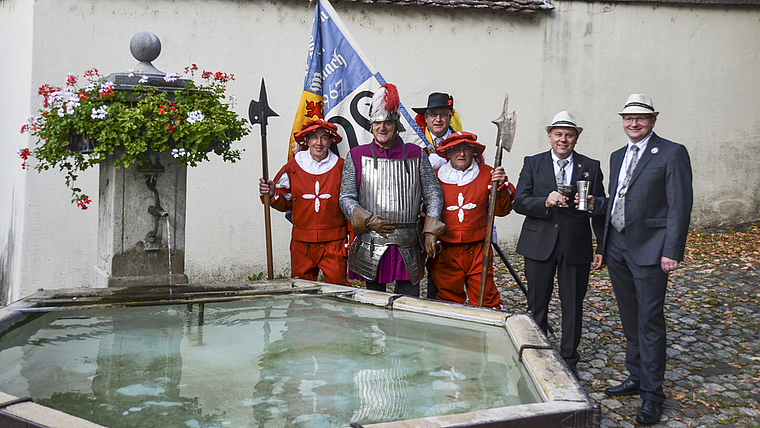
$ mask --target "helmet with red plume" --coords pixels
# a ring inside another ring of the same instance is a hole
[[[373,95],[369,112],[369,116],[370,122],[377,122],[392,121],[396,122],[398,132],[402,132],[405,130],[399,119],[400,119],[399,108],[400,110],[400,101],[397,89],[395,85],[388,83],[380,87]]]

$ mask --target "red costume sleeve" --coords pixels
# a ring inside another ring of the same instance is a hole
[[[501,217],[505,216],[511,212],[512,208],[512,202],[514,198],[516,191],[515,187],[512,183],[506,182],[500,186],[497,190],[496,205],[495,215]]]
[[[276,210],[282,212],[284,212],[292,210],[292,202],[286,199],[284,195],[291,193],[291,188],[279,188],[275,187],[275,196],[270,200],[270,206]],[[283,174],[287,174],[288,168],[288,164],[286,164],[280,170],[275,177],[273,181],[276,185],[282,176]],[[261,200],[263,204],[263,196],[260,196]]]

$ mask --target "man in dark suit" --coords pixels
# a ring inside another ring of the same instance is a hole
[[[628,144],[610,155],[610,198],[597,204],[606,210],[604,254],[615,294],[626,340],[626,365],[629,372],[629,378],[620,385],[606,388],[605,393],[611,396],[641,395],[643,403],[636,417],[636,423],[650,425],[660,421],[665,397],[663,388],[666,354],[666,323],[664,315],[664,302],[667,285],[668,273],[676,269],[683,258],[692,205],[692,174],[689,155],[684,146],[661,138],[653,132],[658,113],[654,108],[650,97],[643,94],[630,95],[622,112],[623,128],[628,137]]]
[[[580,358],[577,348],[580,342],[582,322],[582,307],[588,283],[590,268],[593,261],[596,268],[601,267],[602,259],[601,253],[594,256],[589,213],[578,209],[572,204],[566,207],[566,203],[576,192],[578,180],[590,181],[589,193],[604,198],[603,179],[599,161],[591,159],[574,151],[578,136],[582,131],[571,114],[564,111],[557,114],[551,124],[546,127],[552,150],[525,158],[516,191],[513,207],[515,211],[526,216],[517,246],[517,252],[525,257],[525,273],[528,285],[528,308],[539,327],[546,333],[548,325],[548,307],[553,290],[555,271],[558,277],[558,287],[562,310],[562,332],[560,355],[577,377],[576,365]],[[603,216],[595,216],[593,222],[595,236],[600,237],[603,230]],[[572,186],[569,195],[564,195],[557,191],[559,183]]]

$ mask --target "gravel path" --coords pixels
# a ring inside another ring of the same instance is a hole
[[[692,230],[687,243],[687,259],[671,277],[665,304],[668,333],[667,370],[665,376],[666,399],[663,421],[654,427],[760,427],[760,304],[760,222],[719,228]],[[627,378],[624,360],[624,338],[615,299],[606,269],[592,273],[584,310],[583,340],[580,345],[579,378],[590,398],[603,406],[602,427],[632,427],[641,401],[638,397],[611,398],[602,393],[605,387],[618,384]],[[524,312],[527,301],[503,263],[497,260],[495,264],[497,284],[502,292],[505,307]],[[557,333],[561,331],[558,296],[555,290],[550,310],[550,322]],[[521,256],[509,254],[510,263],[522,276],[523,260]],[[558,336],[549,338],[558,347]]]

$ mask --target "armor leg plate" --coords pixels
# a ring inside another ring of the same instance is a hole
[[[379,264],[381,258],[387,249],[387,245],[379,245],[365,242],[361,239],[354,239],[348,254],[348,265],[350,270],[369,281],[374,281],[377,276]]]
[[[425,257],[424,252],[420,250],[419,244],[411,247],[400,247],[398,248],[406,267],[409,278],[412,284],[418,284],[424,276],[425,270],[424,268],[425,264]]]

